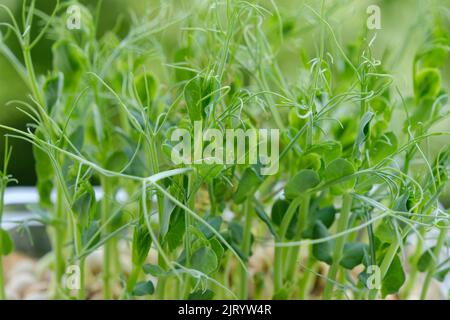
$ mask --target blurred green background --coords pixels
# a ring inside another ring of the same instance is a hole
[[[368,16],[366,10],[369,5],[376,4],[381,8],[382,29],[377,32],[375,56],[383,57],[383,64],[388,72],[394,75],[395,80],[393,85],[398,87],[404,96],[412,95],[412,67],[414,55],[425,43],[437,16],[441,17],[446,30],[450,30],[450,0],[429,1],[425,0],[335,0],[326,0],[325,4],[328,9],[327,18],[338,36],[339,40],[344,47],[358,41]],[[317,21],[312,18],[311,14],[306,14],[304,3],[317,8],[320,1],[286,0],[276,0],[285,27],[290,29],[286,36],[292,38],[279,46],[278,58],[283,72],[288,80],[298,77],[296,69],[300,64],[300,49],[306,50],[313,56],[316,49],[317,34],[313,31],[317,26]],[[6,106],[9,100],[26,100],[28,93],[25,85],[5,59],[0,56],[0,123],[24,129],[28,120],[12,106]],[[104,0],[99,23],[99,36],[116,25],[118,19],[123,19],[119,33],[126,34],[130,10],[138,14],[149,7],[158,7],[162,2],[154,0]],[[35,179],[33,158],[30,144],[15,140],[11,142],[14,148],[11,164],[9,171],[23,185],[34,185]],[[44,39],[34,48],[32,53],[37,73],[41,74],[50,68],[52,63],[51,52],[52,40]],[[177,36],[181,31],[176,25],[161,38],[165,52],[173,52],[177,45]],[[211,0],[160,0],[171,2],[174,10],[189,10],[192,1],[210,5],[217,1]],[[8,6],[20,21],[22,0],[0,0],[0,4]],[[50,14],[56,1],[50,0],[37,0],[37,8]],[[443,86],[449,87],[450,64],[447,60],[444,73]],[[11,36],[7,43],[19,57],[20,55],[18,45]],[[435,139],[433,148],[437,149],[448,142],[448,138]],[[81,1],[94,10],[98,0]],[[450,123],[446,121],[440,125],[440,130],[449,129]],[[8,21],[4,11],[0,11],[0,22]],[[4,135],[5,131],[1,130],[0,147],[3,151]],[[270,6],[270,0],[262,0],[257,2]]]

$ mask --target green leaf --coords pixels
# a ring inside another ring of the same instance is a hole
[[[224,247],[223,246],[217,238],[213,238],[209,240],[209,242],[211,247],[215,253],[218,261],[220,261],[225,251]]]
[[[392,243],[396,241],[397,241],[396,232],[394,228],[389,221],[385,221],[384,223],[379,224],[375,232],[375,236],[383,243]]]
[[[179,64],[183,64],[183,67],[188,68],[189,66],[185,64],[192,56],[193,55],[192,50],[190,47],[185,47],[176,51],[174,55],[174,62]],[[195,77],[196,73],[194,71],[178,68],[175,69],[175,74],[177,82],[180,82],[187,81]]]
[[[188,300],[212,300],[214,296],[214,292],[208,289],[204,290],[198,290],[193,292],[189,294]]]
[[[308,153],[300,158],[299,164],[298,164],[300,168],[309,169],[310,169],[316,172],[320,170],[321,166],[321,158],[318,154],[314,153]]]
[[[314,228],[316,221],[320,221],[327,229],[331,227],[335,219],[336,213],[336,209],[332,206],[322,208],[314,209],[310,209],[310,212],[308,216],[308,226],[303,232],[302,237],[312,239],[313,237]]]
[[[60,81],[58,76],[54,75],[47,78],[43,86],[43,91],[45,94],[45,107],[46,107],[49,114],[51,114],[54,107],[60,95],[60,84],[59,86]]]
[[[324,225],[326,228],[330,228],[333,223],[335,219],[336,214],[336,210],[333,206],[329,206],[327,207],[321,208],[317,211],[316,215],[316,219],[320,220]]]
[[[206,117],[207,111],[206,109],[213,100],[215,95],[213,92],[218,89],[217,80],[213,79],[215,78],[199,76],[189,81],[185,87],[184,94],[190,120],[193,122],[202,120]]]
[[[306,170],[302,170],[295,175],[294,177],[289,180],[284,189],[285,193],[285,197],[288,199],[293,199],[304,193],[306,191],[316,186],[320,183],[320,179],[318,175],[315,171],[308,169]]]
[[[271,217],[273,224],[279,227],[289,207],[290,203],[289,201],[283,199],[279,199],[273,204],[272,208]],[[290,240],[295,236],[297,227],[298,215],[298,210],[297,210],[289,224],[285,237],[286,237],[286,239]]]
[[[142,267],[145,274],[149,274],[155,277],[159,277],[165,274],[166,273],[160,266],[151,264],[146,264]]]
[[[439,70],[435,68],[425,68],[419,72],[415,75],[414,82],[414,91],[416,99],[433,98],[437,97],[441,88],[441,75]]]
[[[224,164],[213,164],[199,163],[201,164],[196,164],[195,166],[198,171],[199,176],[200,176],[207,182],[211,182],[220,175],[225,168],[226,168]]]
[[[382,136],[375,140],[372,146],[369,151],[371,165],[377,164],[392,154],[397,150],[398,146],[398,142],[397,138],[393,132],[387,132]]]
[[[0,255],[6,256],[7,255],[8,255],[14,251],[14,243],[12,239],[10,234],[5,230],[1,228],[0,229]]]
[[[155,97],[157,89],[157,80],[152,74],[147,72],[139,75],[135,80],[135,85],[137,98],[144,107],[149,107],[152,103]]]
[[[337,126],[334,132],[334,139],[340,142],[342,146],[343,153],[347,153],[347,151],[353,148],[355,144],[356,139],[358,132],[358,125],[359,125],[358,121],[355,121],[355,115],[345,115],[340,121],[341,125]]]
[[[167,196],[164,196],[164,209],[163,213],[162,220],[160,223],[160,237],[163,238],[165,237],[169,229],[171,216],[173,211],[177,208],[176,207],[173,203],[171,203]]]
[[[357,137],[355,141],[354,150],[354,154],[355,158],[360,159],[362,151],[365,143],[369,135],[370,127],[370,123],[372,119],[373,119],[375,115],[372,111],[367,111],[363,116],[361,120],[359,128]]]
[[[299,116],[304,116],[305,110],[298,108],[291,108],[290,113],[289,111],[288,118],[289,124],[293,129],[298,130],[302,128],[305,124],[307,122],[307,118],[302,118]]]
[[[381,96],[376,98],[375,98],[372,100],[370,102],[371,109],[374,110],[377,115],[383,114],[384,112],[389,110],[389,100]]]
[[[88,227],[83,230],[81,237],[82,242],[83,246],[86,246],[86,249],[90,249],[94,247],[100,242],[101,238],[101,234],[102,233],[98,232],[100,228],[99,225],[99,221],[92,221]]]
[[[274,224],[273,226],[272,222],[269,217],[264,210],[258,206],[256,206],[255,209],[255,213],[268,228],[270,233],[274,236],[276,237],[278,236],[275,229]]]
[[[183,211],[177,206],[171,215],[170,219],[169,228],[165,237],[164,238],[163,243],[167,243],[168,247],[171,252],[175,250],[179,246],[183,239],[185,232],[185,215]]]
[[[138,282],[135,286],[132,293],[133,296],[140,296],[151,295],[154,293],[155,289],[153,284],[152,281],[140,281],[142,282]]]
[[[283,218],[285,214],[289,207],[290,203],[288,200],[281,199],[277,199],[279,200],[276,200],[272,207],[271,214],[271,218],[273,222],[276,226],[280,226]]]
[[[252,196],[256,191],[263,181],[263,178],[251,167],[247,167],[244,171],[235,194],[234,195],[234,199],[236,204],[240,204],[244,202],[247,197]]]
[[[75,42],[65,39],[57,41],[52,47],[53,59],[53,65],[54,69],[61,72],[65,77],[63,86],[73,88],[77,86],[82,75],[85,67],[87,64],[87,59],[84,52],[81,48],[77,46]]]
[[[222,218],[218,216],[214,217],[208,217],[206,220],[207,223],[214,229],[218,232],[219,232],[222,222]],[[199,231],[201,231],[207,239],[209,239],[213,237],[214,235],[213,231],[208,228],[203,224],[202,223],[199,227]]]
[[[105,169],[112,171],[118,172],[122,170],[129,161],[127,154],[123,151],[116,151],[107,158],[105,165]]]
[[[241,224],[235,221],[231,221],[228,227],[231,241],[237,244],[241,244],[243,240],[243,228]]]
[[[132,243],[132,261],[134,265],[138,266],[142,265],[145,261],[148,255],[151,245],[152,240],[147,227],[145,224],[141,224],[134,228]]]
[[[332,251],[331,253],[332,245],[332,240],[324,242],[318,243],[313,244],[313,250],[312,248],[313,255],[317,260],[322,261],[328,264],[332,264]],[[313,232],[313,239],[319,239],[324,238],[329,236],[328,230],[321,221],[316,221]]]
[[[45,208],[50,208],[52,205],[50,197],[53,186],[54,171],[50,159],[46,153],[37,147],[33,146],[33,153],[35,161],[35,169],[37,176],[37,188],[39,196],[40,205]],[[38,128],[35,133],[37,137],[46,140],[46,138]]]
[[[426,43],[424,43],[424,48],[416,55],[415,60],[420,61],[420,64],[427,67],[431,67],[440,68],[444,66],[448,60],[450,39],[449,37],[448,30],[446,26],[441,19],[434,19],[433,24],[433,28],[429,32]]]
[[[330,189],[332,193],[337,195],[342,194],[349,191],[354,187],[356,180],[354,177],[346,179],[345,178],[354,174],[354,168],[352,164],[347,160],[342,158],[338,158],[330,163],[326,168],[325,173],[325,177],[328,182],[341,179],[345,179],[345,180],[333,184]]]
[[[84,126],[79,126],[70,134],[69,139],[74,147],[78,150],[81,150],[84,142]]]
[[[434,276],[434,278],[440,282],[443,282],[445,279],[447,275],[450,271],[450,266],[447,267],[437,271]]]
[[[343,256],[339,264],[345,268],[350,270],[362,263],[364,259],[367,254],[368,247],[366,244],[360,243],[346,243],[344,246]]]
[[[418,261],[417,266],[418,270],[421,272],[426,272],[431,264],[433,260],[432,254],[434,251],[434,247],[427,249],[421,256]]]
[[[203,247],[193,252],[191,259],[192,268],[200,271],[206,274],[210,274],[215,271],[218,267],[218,260],[216,255],[213,249],[208,247]]]
[[[396,255],[391,264],[382,281],[382,296],[385,297],[390,294],[394,294],[398,292],[404,283],[405,281],[405,274],[401,262],[400,258]]]
[[[342,146],[340,142],[336,141],[327,141],[325,142],[320,144],[316,144],[312,146],[308,150],[308,152],[313,152],[317,154],[323,159],[324,159],[325,163],[329,163],[342,155]]]
[[[75,200],[72,206],[72,210],[76,215],[79,222],[81,226],[87,226],[89,223],[95,211],[95,203],[96,205],[95,193],[92,187],[89,182],[84,182],[79,188],[75,196]]]

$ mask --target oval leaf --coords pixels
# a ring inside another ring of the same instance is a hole
[[[202,247],[193,253],[191,259],[192,267],[206,274],[210,274],[216,270],[218,266],[218,260],[214,250],[208,247]]]
[[[0,228],[0,241],[1,239],[0,245],[1,243],[0,250],[0,255],[6,256],[13,252],[14,248],[14,244],[12,239],[9,233],[5,230]]]
[[[288,199],[293,199],[301,195],[307,190],[315,187],[320,183],[320,179],[318,175],[315,171],[309,169],[307,170],[303,170],[297,173],[293,178],[289,180],[284,189],[285,193],[285,197]]]
[[[354,173],[354,168],[352,164],[347,160],[342,158],[338,158],[330,163],[327,167],[325,171],[325,177],[327,181],[331,181],[340,179],[344,180],[334,183],[331,187],[332,193],[337,194],[341,194],[346,192],[350,190],[354,187],[356,180],[354,177],[346,179],[344,178],[351,175]]]
[[[134,296],[140,296],[151,295],[154,293],[155,289],[153,284],[152,281],[140,281],[142,282],[138,282],[134,288],[132,294]]]

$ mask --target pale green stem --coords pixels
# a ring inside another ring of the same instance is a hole
[[[149,132],[148,131],[149,138],[147,146],[147,156],[149,160],[152,172],[152,174],[157,174],[159,171],[159,162],[157,156],[157,151],[156,147],[155,142],[156,137]],[[164,276],[160,276],[158,280],[156,291],[156,296],[157,294],[158,299],[164,299],[164,295],[166,291],[165,286],[166,288],[166,280],[167,280]],[[157,198],[158,212],[159,222],[163,221],[164,209],[164,198],[161,192],[157,191]],[[164,258],[159,251],[158,256],[158,264],[162,269],[166,269],[167,266]]]
[[[85,258],[81,258],[79,261],[80,275],[80,288],[78,291],[78,300],[84,300],[86,299],[85,282],[86,282],[85,277]]]
[[[274,290],[275,294],[279,292],[283,287],[283,253],[284,251],[282,247],[275,246],[274,261]],[[284,241],[287,230],[296,210],[302,201],[302,197],[298,197],[292,201],[282,221],[280,226],[279,237],[279,241]]]
[[[54,296],[56,300],[60,297],[61,287],[61,283],[64,272],[64,255],[63,251],[64,237],[64,232],[63,227],[61,224],[64,218],[63,205],[62,193],[57,183],[57,195],[55,211],[56,223],[54,227],[54,236],[53,238],[55,271],[54,276]]]
[[[105,300],[109,300],[112,298],[111,287],[111,241],[106,241],[104,245],[103,258],[103,297]],[[107,237],[109,235],[110,229],[108,222],[109,213],[110,207],[109,198],[111,195],[109,182],[106,178],[102,177],[101,180],[101,184],[103,188],[102,208],[101,215],[101,221],[104,228],[103,237]]]
[[[334,285],[339,267],[340,259],[341,261],[344,246],[346,239],[345,235],[336,239],[336,242],[333,255],[333,260],[329,270],[323,296],[323,299],[328,300],[332,298],[333,291]],[[347,192],[343,197],[342,207],[339,218],[336,232],[339,234],[345,231],[347,227],[350,214],[351,210],[352,200],[352,196]]]
[[[448,229],[444,226],[440,231],[437,241],[436,245],[433,251],[434,258],[431,261],[422,289],[421,294],[421,300],[425,300],[427,297],[427,295],[431,281],[436,271],[436,266],[438,262],[439,256],[445,241],[447,235]]]
[[[24,58],[25,66],[28,72],[29,78],[29,85],[33,95],[41,106],[44,106],[44,102],[45,102],[42,94],[38,86],[35,73],[31,56],[30,48],[29,47],[25,47],[24,49],[23,47],[23,54]]]
[[[251,238],[252,214],[252,209],[253,197],[248,197],[244,205],[245,219],[243,238],[242,249],[243,254],[249,257],[250,252]],[[245,270],[243,266],[240,266],[240,291],[239,298],[243,300],[248,299],[248,295],[249,275],[248,270]]]
[[[139,277],[142,266],[140,265],[133,265],[132,270],[128,279],[127,286],[127,292],[130,293],[133,291]]]
[[[306,268],[303,273],[303,276],[299,282],[299,299],[302,300],[309,299],[309,294],[311,287],[311,283],[314,279],[312,271],[310,271],[314,269],[315,262],[316,262],[314,257],[312,253],[312,245],[309,249],[308,258],[306,265]]]
[[[417,264],[420,258],[423,246],[423,242],[421,237],[418,237],[417,242],[417,243],[414,254],[410,260],[410,270],[407,284],[402,294],[402,299],[408,299],[414,287],[417,283],[417,281],[416,283],[418,273]],[[423,235],[425,229],[421,229],[419,234]]]
[[[86,298],[85,283],[85,258],[80,258],[78,264],[79,262],[80,274],[80,287],[78,291],[78,300],[83,300]],[[74,218],[74,225],[73,223],[74,233],[74,240],[76,244],[76,256],[80,256],[82,247],[81,234],[78,229]]]
[[[310,199],[310,194],[305,194],[302,198],[302,205],[300,206],[299,217],[298,222],[296,227],[296,231],[297,237],[296,235],[295,241],[302,239],[302,234],[305,229],[308,222],[308,218]],[[286,275],[286,279],[290,279],[294,283],[296,282],[295,278],[296,276],[295,272],[298,268],[297,267],[297,262],[300,251],[300,246],[294,246],[288,248],[288,252],[287,257],[288,259]]]
[[[191,233],[190,228],[192,223],[191,216],[188,212],[185,212],[185,241],[186,263],[186,267],[190,267],[191,260],[190,262],[192,252],[191,251]],[[196,176],[194,171],[189,177],[188,196],[189,196],[188,203],[188,209],[194,209],[195,205],[195,196],[194,192]],[[190,293],[191,287],[191,279],[189,275],[190,274],[186,274],[184,279],[184,283],[183,298],[187,299]]]

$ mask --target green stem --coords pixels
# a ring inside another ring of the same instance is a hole
[[[156,291],[156,295],[159,301],[160,300],[164,300],[165,294],[166,292],[165,287],[166,289],[167,278],[163,276],[160,276],[158,279]],[[164,270],[167,268],[166,263],[164,259],[160,253],[158,256],[158,265]]]
[[[78,227],[75,216],[71,211],[71,215],[73,234],[75,246],[75,250],[74,253],[75,257],[77,257],[81,256],[82,241],[81,238],[81,228]],[[79,287],[78,292],[77,296],[78,300],[84,300],[85,298],[85,258],[80,258],[78,262],[78,264],[80,272],[80,289]]]
[[[331,299],[333,292],[334,285],[339,267],[339,263],[341,259],[345,242],[347,237],[344,235],[336,239],[336,244],[334,249],[333,260],[327,276],[328,280],[325,286],[323,297],[323,299],[327,300]],[[347,192],[343,197],[343,202],[341,212],[339,217],[337,229],[337,233],[341,233],[345,231],[347,227],[351,209],[352,201],[352,196]]]
[[[54,276],[54,298],[57,299],[60,297],[61,287],[61,283],[64,271],[64,255],[63,250],[64,236],[64,232],[63,227],[61,224],[64,218],[63,213],[63,203],[62,194],[57,182],[57,189],[56,191],[57,195],[55,211],[55,217],[56,223],[54,227],[54,236],[53,238],[55,271]]]
[[[103,258],[103,296],[105,300],[109,300],[112,298],[111,289],[111,241],[106,241],[104,245]],[[110,207],[109,198],[111,194],[109,181],[103,177],[101,179],[101,184],[103,188],[103,194],[101,212],[101,222],[104,227],[103,237],[107,237],[110,231],[110,228],[108,223],[108,219]]]
[[[147,151],[147,156],[149,160],[151,168],[152,174],[155,174],[159,172],[159,163],[157,155],[158,155],[156,146],[155,141],[156,137],[152,133],[148,132],[148,135],[152,138],[148,140]],[[164,299],[164,295],[166,291],[165,288],[167,280],[165,277],[160,277],[158,280],[156,292],[158,299]],[[164,198],[160,191],[156,191],[157,195],[158,215],[159,221],[163,221],[164,217]],[[158,264],[164,271],[167,266],[164,258],[159,251],[158,256]]]
[[[344,290],[340,290],[336,292],[335,300],[340,300],[344,299]],[[345,270],[342,270],[338,275],[339,280],[337,281],[340,283],[344,283],[345,281]]]
[[[418,237],[414,255],[412,257],[410,260],[410,270],[407,285],[406,283],[405,289],[402,294],[402,299],[403,299],[407,300],[409,297],[414,287],[417,283],[416,281],[418,273],[417,264],[420,258],[423,246],[423,244],[422,237]],[[423,235],[425,229],[421,229],[419,234]]]
[[[244,231],[243,236],[242,251],[245,256],[249,257],[250,253],[251,239],[252,213],[252,209],[251,211],[253,201],[253,197],[248,197],[244,206],[245,218]],[[248,285],[249,277],[248,270],[245,270],[243,266],[240,266],[240,285],[239,298],[243,300],[248,299]]]
[[[309,299],[309,294],[311,287],[311,283],[314,278],[312,277],[313,273],[309,270],[313,270],[314,268],[315,263],[315,259],[312,253],[312,246],[310,246],[309,250],[308,259],[306,264],[306,268],[303,273],[303,276],[299,282],[299,299],[302,300]]]
[[[438,262],[439,256],[445,241],[447,234],[448,229],[444,226],[440,231],[437,241],[436,245],[433,252],[434,256],[435,259],[432,259],[422,288],[421,295],[421,300],[425,300],[427,297],[427,295],[431,281],[436,271],[436,266]]]
[[[232,259],[232,253],[231,253],[227,251],[225,255],[226,255],[225,261],[224,264],[224,275],[223,280],[224,278],[223,285],[228,288],[229,288],[233,286],[233,281],[235,277],[231,276],[233,266],[230,262]],[[224,290],[224,295],[222,298],[223,300],[230,299],[232,299],[231,298],[228,292]]]
[[[133,267],[127,282],[127,293],[131,293],[133,291],[139,277],[142,266],[138,265],[133,265]]]
[[[305,229],[308,222],[309,207],[310,203],[310,198],[311,198],[309,194],[305,194],[302,198],[302,205],[300,206],[299,217],[298,222],[296,227],[296,231],[297,237],[293,240],[298,241],[302,238],[302,234]],[[288,261],[287,266],[286,279],[290,279],[294,283],[296,282],[295,277],[295,272],[297,268],[297,262],[300,250],[300,246],[295,246],[288,248],[288,255],[287,253]]]
[[[28,72],[29,80],[28,78],[30,88],[34,97],[35,97],[37,101],[40,105],[44,107],[44,99],[42,94],[38,86],[36,77],[35,73],[31,56],[31,52],[29,47],[25,46],[23,49],[23,54],[24,58],[25,66]]]
[[[276,295],[283,287],[283,253],[284,251],[282,247],[275,246],[274,261],[274,291]],[[274,239],[277,241],[284,241],[285,237],[289,224],[293,217],[297,208],[300,204],[302,200],[302,197],[298,197],[292,201],[281,223],[280,228],[279,235],[278,239]]]
[[[80,288],[78,291],[78,300],[84,300],[86,299],[85,290],[85,259],[83,258],[81,258],[79,262],[80,274]]]
[[[207,186],[210,188],[208,188],[210,203],[210,216],[212,217],[216,216],[217,207],[216,202],[214,191],[214,183],[213,181]]]
[[[186,263],[186,267],[190,267],[190,262],[192,252],[191,251],[191,233],[190,229],[192,222],[191,215],[187,212],[185,212],[185,241]],[[195,194],[194,192],[196,176],[193,171],[189,177],[188,186],[188,196],[187,203],[189,209],[194,209],[195,205]],[[183,298],[187,299],[190,293],[191,287],[191,280],[189,274],[185,274],[184,283]]]

